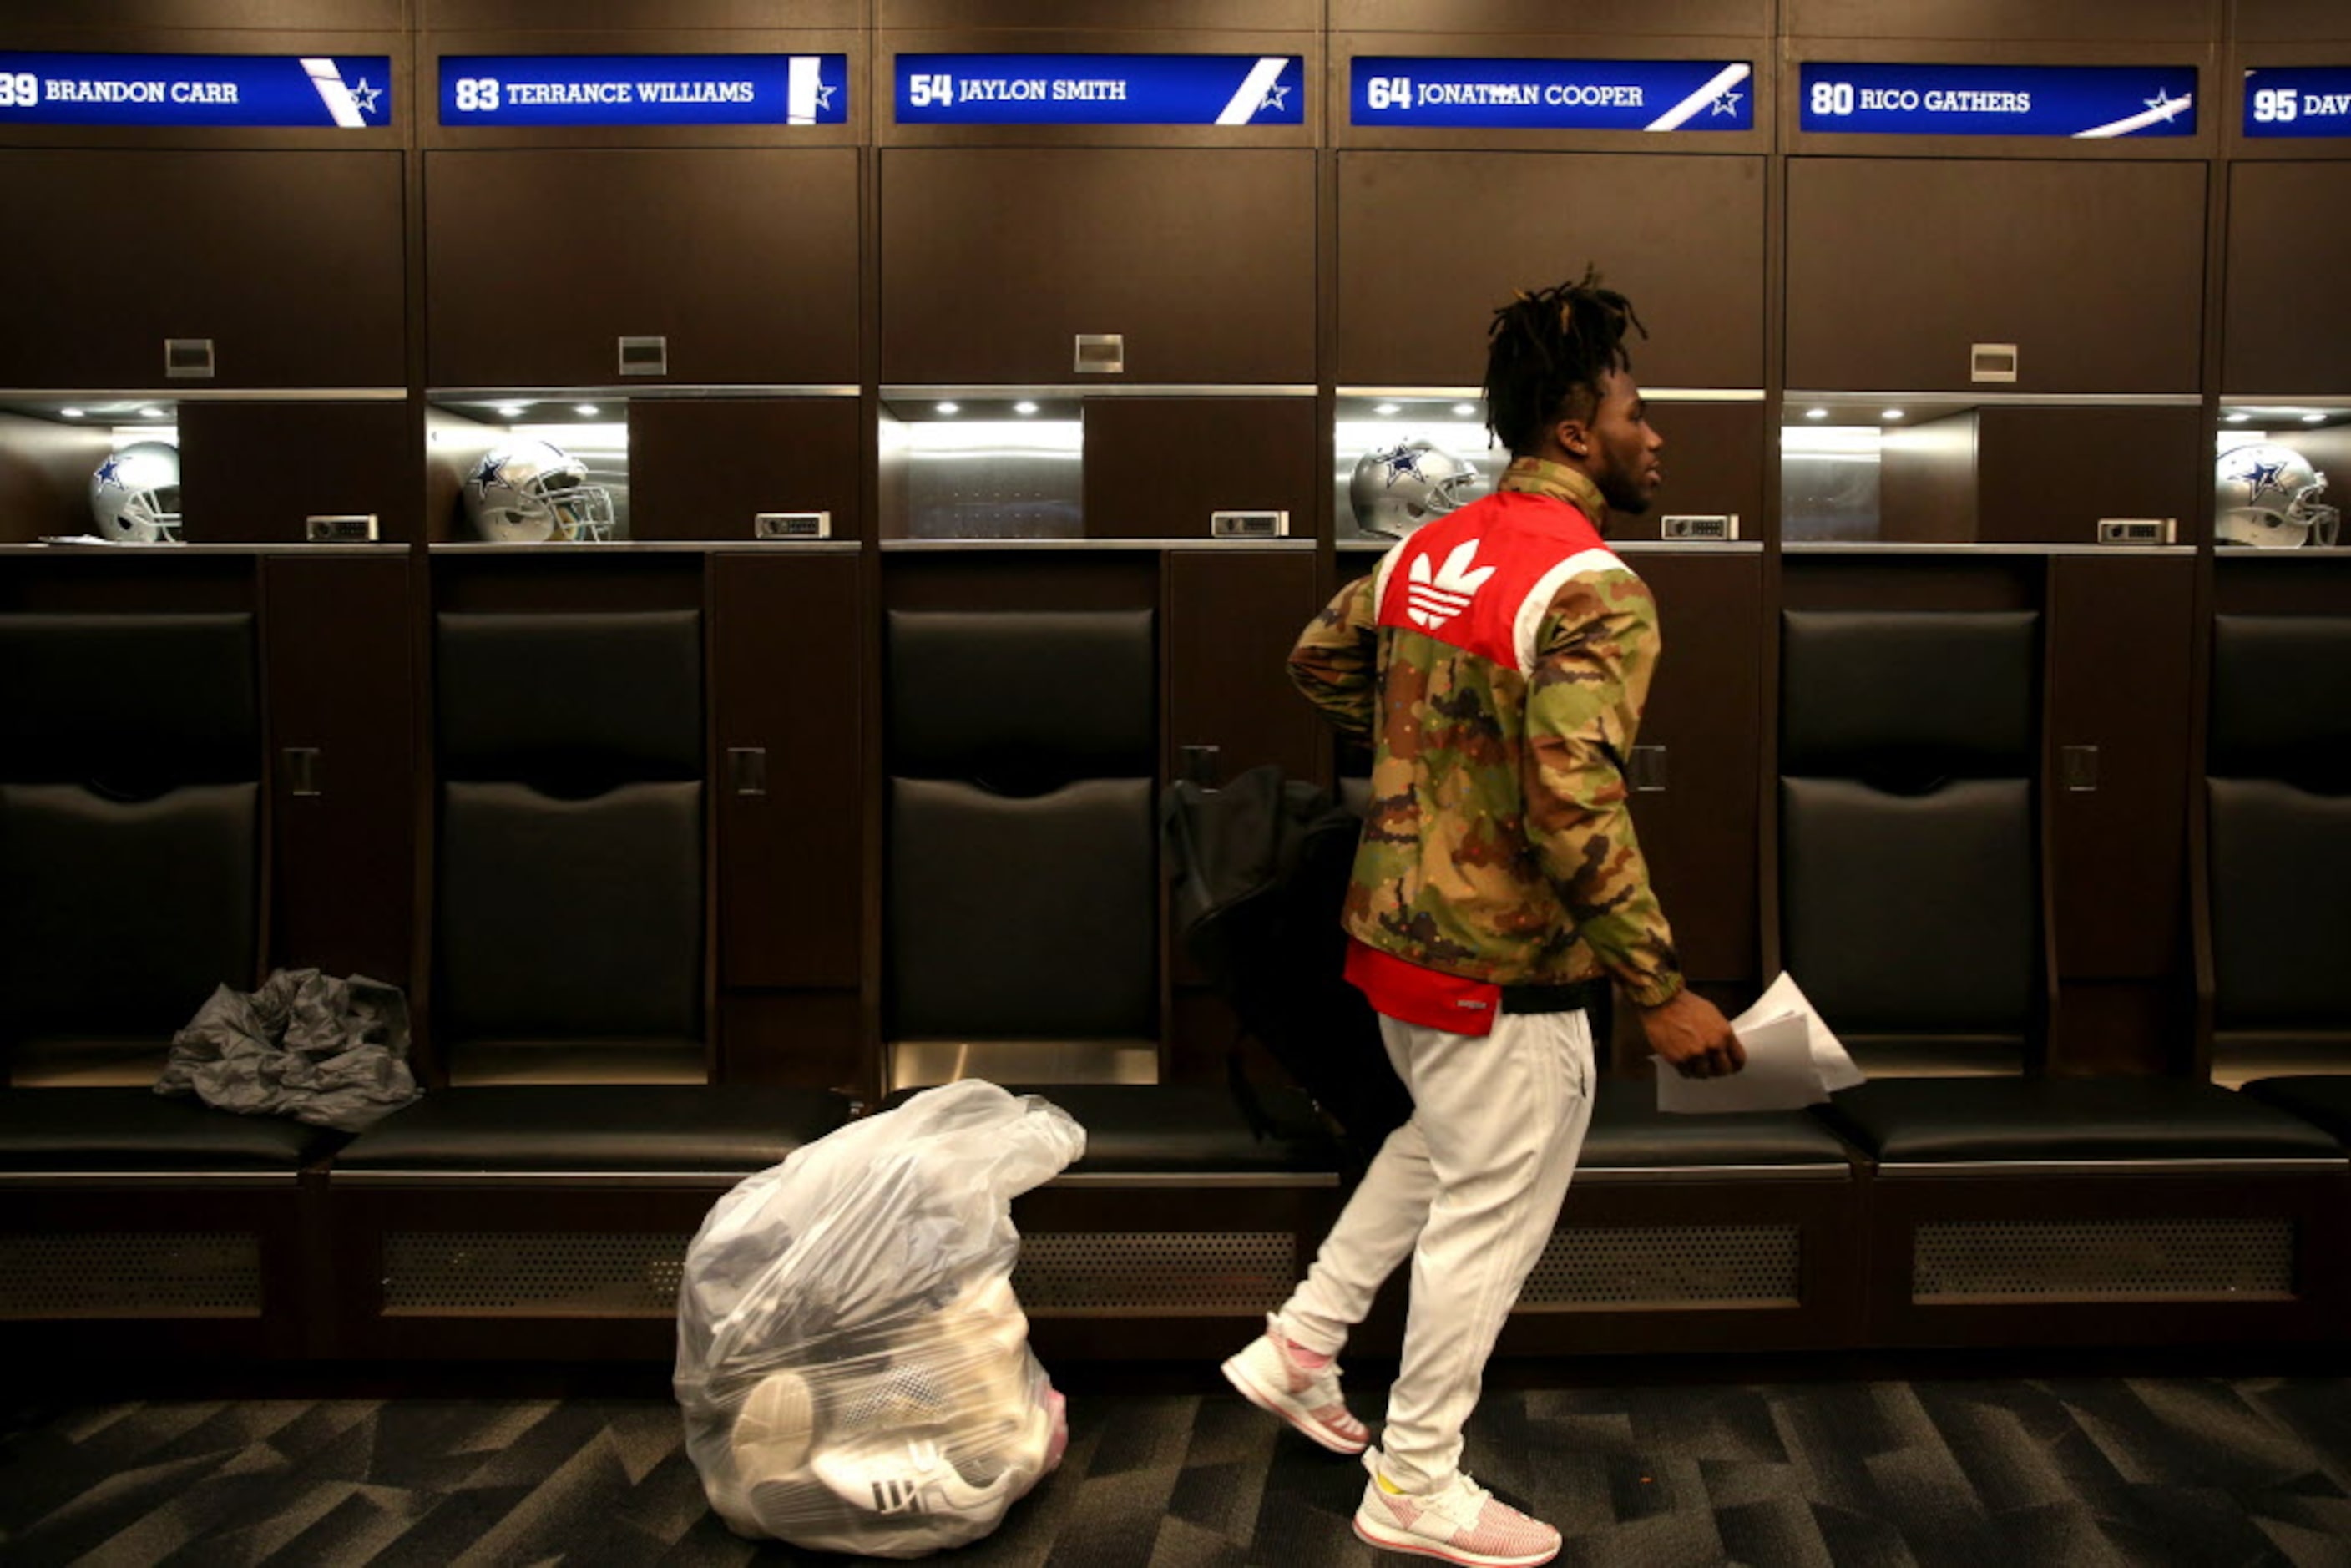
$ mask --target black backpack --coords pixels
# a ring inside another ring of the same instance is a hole
[[[1354,1155],[1365,1161],[1412,1114],[1412,1102],[1382,1047],[1376,1014],[1343,975],[1346,941],[1339,918],[1363,823],[1326,791],[1267,765],[1246,771],[1218,789],[1182,779],[1168,786],[1162,803],[1163,833],[1175,881],[1173,910],[1178,937],[1252,1038],[1257,1039],[1341,1130]],[[1230,1077],[1244,1110],[1262,1126],[1264,1117],[1234,1054]]]

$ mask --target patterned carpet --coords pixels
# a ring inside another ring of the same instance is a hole
[[[2351,1564],[2351,1380],[2327,1377],[1863,1382],[1490,1390],[1471,1427],[1468,1460],[1482,1480],[1563,1531],[1562,1563],[1863,1565]],[[707,1510],[672,1406],[652,1392],[554,1398],[402,1397],[0,1406],[0,1560],[11,1564],[722,1564],[837,1562],[734,1538]],[[1363,1470],[1287,1433],[1237,1398],[1196,1382],[1186,1393],[1074,1393],[1069,1458],[983,1542],[934,1561],[1001,1568],[1301,1568],[1411,1562],[1372,1552],[1348,1531]],[[1375,1414],[1377,1389],[1364,1386],[1354,1402]]]

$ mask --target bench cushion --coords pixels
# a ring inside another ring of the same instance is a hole
[[[360,1135],[336,1157],[336,1171],[480,1172],[510,1175],[579,1173],[750,1173],[774,1166],[799,1147],[846,1123],[850,1104],[831,1092],[755,1086],[538,1085],[516,1087],[472,1087],[435,1091]]]
[[[97,1087],[0,1090],[0,1169],[15,1172],[284,1172],[289,1176],[341,1135],[285,1117],[236,1115],[194,1101],[160,1096],[148,1088]]]
[[[2351,1075],[2314,1074],[2267,1078],[2245,1083],[2240,1093],[2319,1126],[2346,1144],[2351,1144]]]
[[[2342,1158],[2344,1150],[2331,1136],[2293,1115],[2211,1084],[2173,1078],[1945,1078],[1886,1080],[1840,1092],[1823,1114],[1882,1164],[2319,1158]]]
[[[1604,1080],[1599,1087],[1591,1127],[1579,1161],[1580,1169],[1607,1169],[1849,1164],[1850,1150],[1824,1124],[1802,1112],[1730,1114],[1675,1114],[1656,1110],[1655,1083],[1646,1080]]]

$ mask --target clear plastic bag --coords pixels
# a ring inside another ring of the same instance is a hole
[[[1019,1244],[1009,1217],[1010,1198],[1051,1177],[1083,1153],[1084,1131],[1068,1113],[1038,1096],[1015,1097],[990,1082],[966,1081],[921,1092],[901,1106],[845,1126],[737,1186],[713,1207],[687,1252],[681,1288],[674,1390],[684,1413],[688,1448],[713,1507],[735,1531],[815,1549],[905,1558],[963,1544],[993,1531],[1008,1508],[1058,1462],[1067,1440],[1061,1400],[1027,1346],[1027,1322],[1008,1284]]]

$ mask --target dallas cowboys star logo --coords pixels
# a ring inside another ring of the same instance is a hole
[[[830,110],[832,106],[832,98],[837,89],[834,85],[820,83],[815,89],[817,105],[820,110]]]
[[[350,95],[355,104],[364,117],[372,117],[377,111],[383,89],[373,88],[363,76],[350,90]]]
[[[95,482],[100,485],[122,486],[120,472],[121,459],[119,455],[110,455],[94,474]]]
[[[2160,89],[2156,96],[2145,100],[2149,109],[2159,113],[2167,120],[2173,118],[2179,110],[2187,106],[2189,99],[2185,97],[2175,99],[2170,98],[2166,90]]]
[[[1384,487],[1391,487],[1402,478],[1407,476],[1418,476],[1420,472],[1420,453],[1412,449],[1398,447],[1379,455],[1378,460],[1386,470],[1384,480]]]
[[[1739,99],[1744,95],[1737,90],[1727,90],[1714,99],[1711,113],[1718,115],[1737,114]]]
[[[1286,110],[1286,96],[1290,89],[1288,84],[1277,84],[1268,89],[1259,106],[1259,110]]]
[[[2265,491],[2280,489],[2279,477],[2284,465],[2282,460],[2275,459],[2248,465],[2245,476],[2251,486],[2251,495],[2256,498]]]

